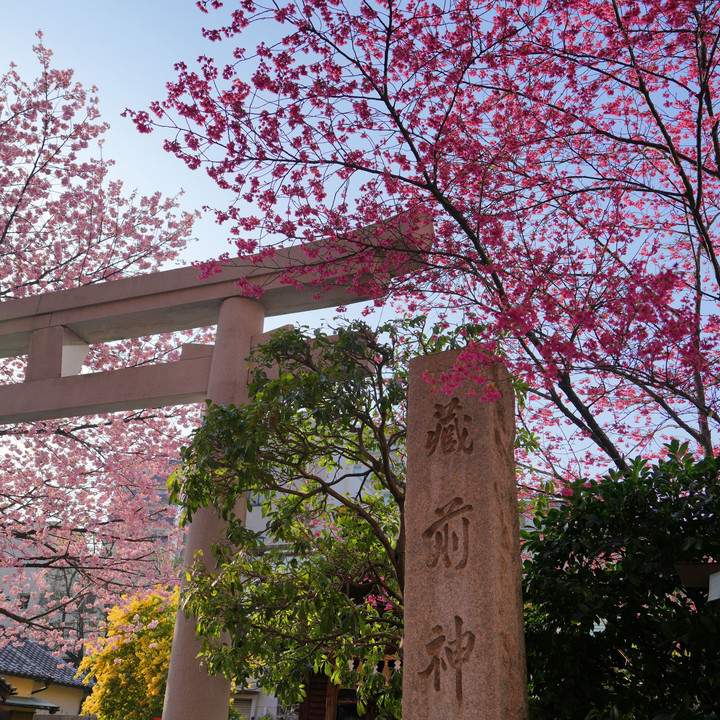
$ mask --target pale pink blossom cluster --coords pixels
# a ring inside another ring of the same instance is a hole
[[[93,634],[107,607],[116,605],[124,592],[176,582],[176,556],[181,542],[174,509],[167,502],[164,484],[184,435],[197,419],[196,409],[179,408],[31,423],[0,428],[0,636],[33,635],[46,643],[73,648],[81,637]],[[194,216],[178,211],[176,199],[125,191],[121,182],[111,178],[112,163],[102,157],[101,142],[107,126],[99,119],[95,94],[74,82],[71,71],[54,69],[51,54],[40,39],[36,51],[39,75],[33,82],[22,78],[12,66],[0,81],[0,302],[155,270],[175,258],[190,237]],[[177,356],[179,340],[170,336],[92,347],[83,372],[164,361]],[[0,382],[11,383],[23,380],[23,358],[1,362]]]

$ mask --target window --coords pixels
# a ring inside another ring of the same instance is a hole
[[[251,718],[253,713],[253,698],[246,696],[235,696],[234,701],[234,706],[236,710],[241,718]]]

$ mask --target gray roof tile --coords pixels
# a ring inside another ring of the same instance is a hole
[[[0,674],[12,675],[45,681],[50,679],[53,683],[67,686],[88,688],[80,679],[75,678],[76,670],[73,666],[59,658],[37,643],[25,639],[16,641],[20,644],[17,647],[10,643],[0,647]]]

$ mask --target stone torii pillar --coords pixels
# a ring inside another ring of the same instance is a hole
[[[283,282],[282,276],[288,268],[308,264],[308,256],[302,246],[279,253],[268,262],[237,261],[209,279],[200,280],[195,268],[184,268],[71,289],[0,303],[0,357],[28,355],[25,382],[0,386],[0,424],[6,424],[202,402],[208,397],[217,403],[247,403],[247,372],[237,372],[262,330],[265,317],[340,305],[370,299],[347,293],[352,279],[346,267],[340,268],[342,283],[310,270],[302,275],[303,286]],[[174,637],[163,720],[226,720],[231,684],[223,677],[208,677],[199,662],[194,624],[179,613]],[[89,345],[218,324],[214,346],[184,345],[178,362],[78,375]],[[430,225],[414,230],[412,241],[396,219],[384,237],[375,226],[360,232],[356,240],[361,248],[390,239],[406,263],[394,260],[393,275],[405,274],[415,268],[414,253],[426,246],[433,232]],[[185,562],[192,564],[196,550],[211,556],[210,545],[220,539],[222,524],[210,510],[197,514],[188,531]],[[247,299],[236,283],[250,281],[265,291],[258,300]],[[322,284],[322,298],[317,300],[318,284]],[[384,252],[380,247],[376,252],[379,260]]]
[[[178,720],[191,717],[226,718],[230,700],[231,685],[222,675],[208,676],[199,664],[187,662],[187,656],[196,657],[201,650],[201,641],[197,638],[194,620],[185,617],[184,611],[180,607],[177,613],[163,715],[163,720]],[[253,338],[263,332],[264,308],[256,301],[237,297],[224,300],[220,306],[215,344],[209,373],[207,395],[214,403],[239,405],[249,402],[247,383],[238,381],[238,361],[250,354]],[[193,566],[195,553],[200,550],[205,558],[213,559],[211,544],[219,539],[225,524],[211,508],[204,508],[195,515],[188,532],[185,550],[185,567]],[[204,697],[200,705],[197,699],[199,686],[203,688]],[[244,505],[238,509],[244,523],[246,509]],[[194,706],[198,715],[191,715],[188,710]]]

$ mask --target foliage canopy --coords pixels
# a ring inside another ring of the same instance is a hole
[[[717,611],[707,603],[707,588],[683,588],[673,562],[708,562],[720,558],[720,486],[717,482],[719,465],[712,457],[697,461],[676,441],[669,446],[667,458],[654,466],[638,458],[625,475],[613,473],[596,482],[578,481],[571,486],[572,493],[535,518],[534,526],[524,532],[525,563],[526,635],[534,718],[552,720],[563,718],[582,720],[594,709],[593,718],[644,718],[660,720],[720,717],[720,625]]]

